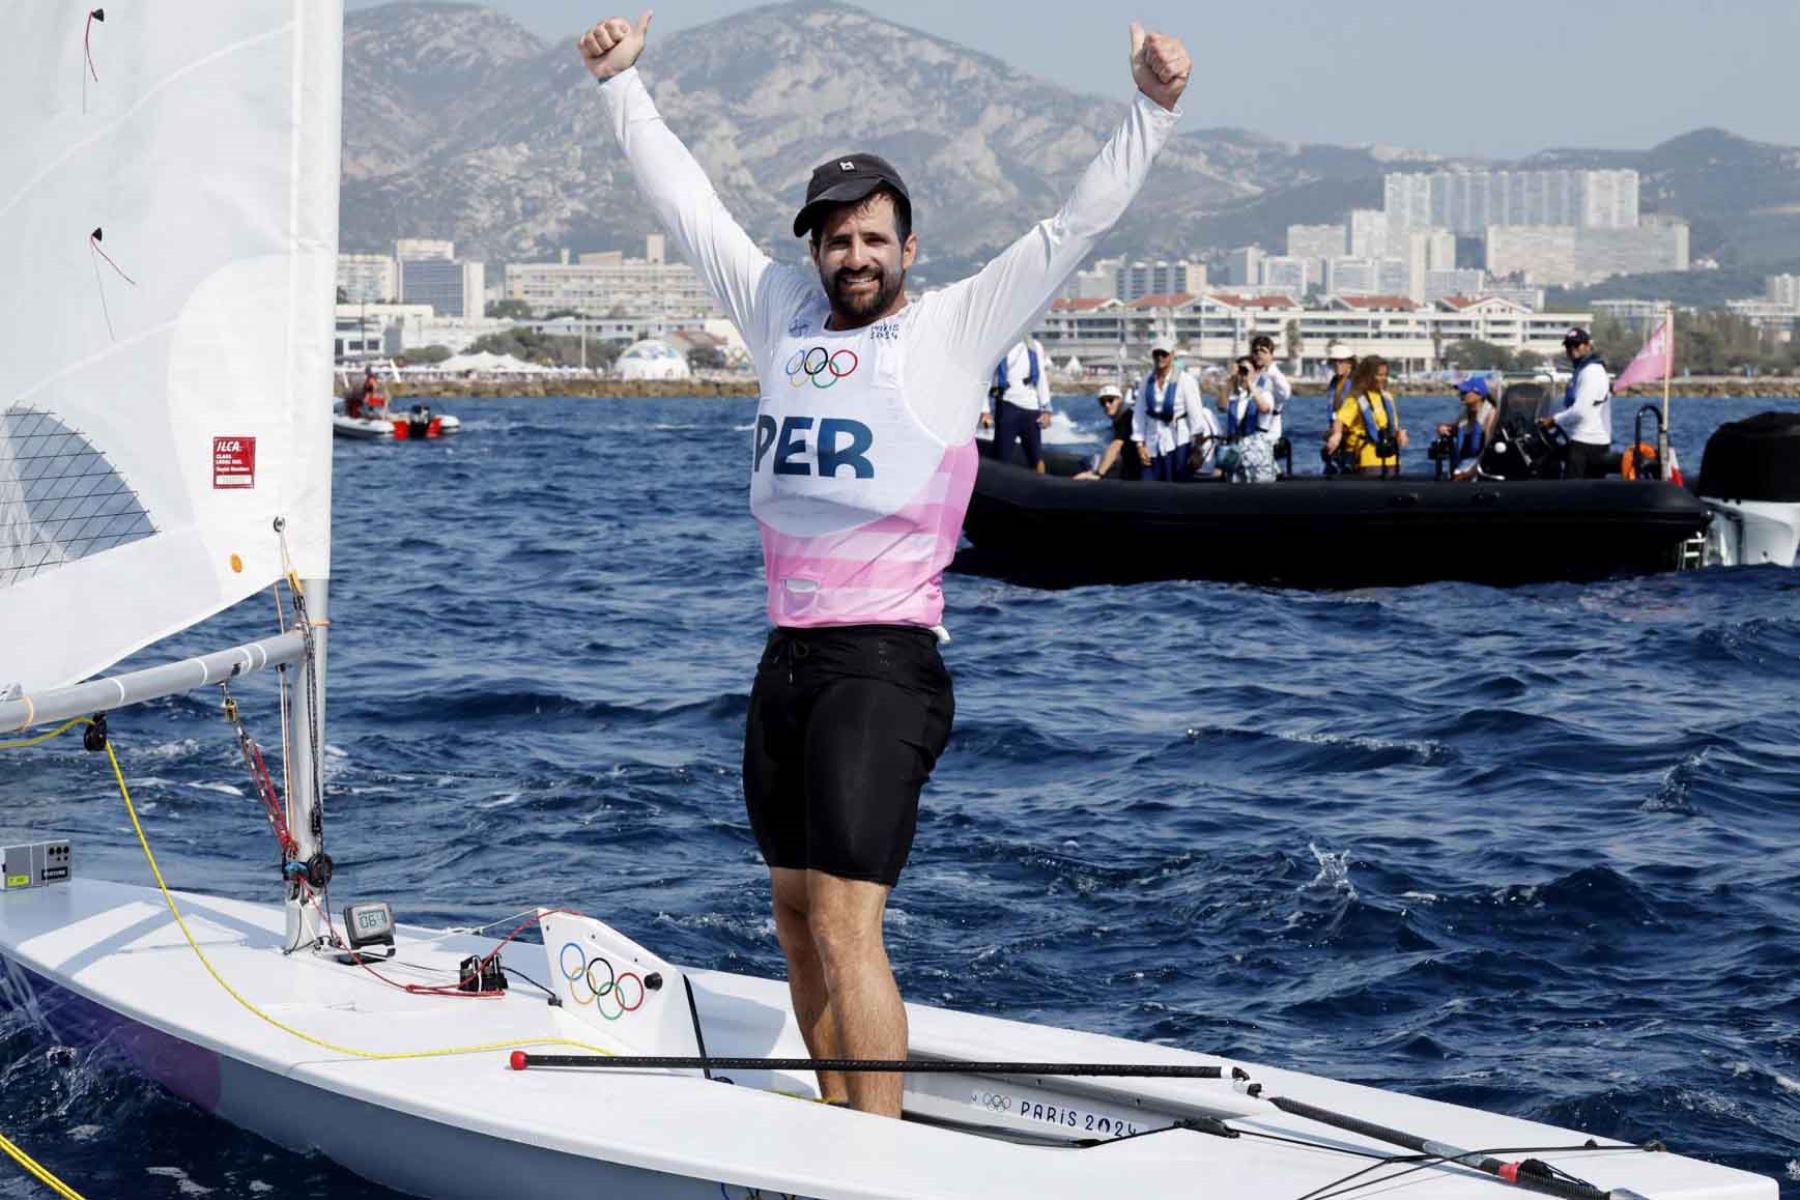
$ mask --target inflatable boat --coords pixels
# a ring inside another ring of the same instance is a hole
[[[1044,587],[1197,579],[1336,588],[1458,580],[1501,585],[1666,571],[1692,566],[1775,562],[1792,567],[1800,537],[1800,414],[1772,413],[1722,426],[1709,441],[1697,490],[1661,479],[1657,463],[1635,467],[1636,479],[1561,480],[1557,444],[1536,422],[1547,401],[1540,388],[1511,388],[1474,482],[1420,476],[1288,476],[1272,484],[1082,481],[1039,475],[984,458],[964,527],[970,545],[958,557],[954,569]]]
[[[433,413],[427,404],[415,404],[406,412],[390,411],[384,407],[365,411],[362,415],[352,416],[345,413],[342,401],[334,403],[332,422],[333,436],[353,440],[426,440],[454,434],[460,431],[460,420],[453,415]]]

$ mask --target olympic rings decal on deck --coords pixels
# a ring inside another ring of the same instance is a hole
[[[810,381],[814,387],[823,390],[834,386],[840,380],[854,373],[861,361],[854,351],[846,348],[832,352],[820,345],[796,351],[784,367],[791,387],[800,388]]]
[[[639,1010],[646,997],[646,988],[640,975],[631,971],[618,971],[604,955],[588,955],[579,944],[571,941],[564,944],[558,954],[558,965],[568,986],[571,998],[577,1006],[593,1005],[598,1013],[607,1021],[616,1021],[626,1014]],[[636,999],[627,1004],[625,986],[627,979],[636,986]],[[595,975],[596,968],[604,968],[608,977],[605,982],[598,981]],[[611,996],[615,1011],[610,1011],[602,1001]],[[576,950],[576,958],[572,963],[568,956],[570,949]],[[583,998],[579,990],[586,990],[589,994]]]

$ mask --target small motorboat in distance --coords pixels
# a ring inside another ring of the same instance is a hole
[[[406,413],[395,413],[382,406],[373,409],[365,408],[355,417],[345,411],[345,402],[339,401],[334,404],[332,423],[334,437],[362,440],[427,440],[460,433],[460,420],[452,415],[435,413],[425,403],[414,403]]]
[[[344,390],[344,398],[334,401],[332,425],[334,437],[362,440],[427,440],[460,432],[460,421],[455,416],[434,413],[428,403],[414,402],[406,413],[394,413],[381,389],[376,367],[370,364],[359,381],[352,382],[341,369],[338,375]]]
[[[1427,476],[1288,477],[1270,484],[1079,481],[1043,476],[984,459],[964,526],[971,547],[958,556],[954,569],[1044,588],[1193,578],[1342,589],[1455,580],[1504,585],[1554,580],[1583,580],[1757,559],[1763,550],[1728,559],[1707,551],[1706,534],[1722,504],[1660,479],[1654,462],[1634,479],[1562,480],[1556,436],[1538,426],[1551,401],[1542,384],[1517,384],[1507,389],[1477,480],[1461,482]],[[1709,495],[1740,501],[1731,520],[1754,520],[1783,537],[1800,528],[1800,505],[1781,502],[1790,493],[1800,501],[1800,424],[1771,416],[1769,429],[1715,434],[1749,448],[1723,457],[1709,442],[1707,462],[1719,462]],[[1743,495],[1720,477],[1727,470],[1754,476]]]

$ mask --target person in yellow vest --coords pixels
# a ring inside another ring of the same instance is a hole
[[[1388,364],[1380,356],[1370,355],[1358,360],[1348,391],[1336,411],[1325,444],[1326,453],[1344,463],[1344,470],[1365,474],[1399,474],[1399,454],[1408,444],[1407,432],[1399,427],[1397,407],[1387,390]]]

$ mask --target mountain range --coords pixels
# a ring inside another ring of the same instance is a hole
[[[1122,106],[1031,77],[992,57],[831,0],[798,0],[752,10],[653,41],[641,68],[660,109],[709,172],[721,196],[752,236],[777,253],[797,252],[788,227],[811,168],[828,156],[856,148],[886,155],[901,168],[914,195],[927,279],[960,272],[1053,210],[1117,123]],[[353,13],[346,24],[342,228],[344,250],[379,251],[401,236],[455,238],[460,256],[499,262],[543,259],[566,247],[579,251],[635,247],[655,225],[600,120],[593,85],[567,41],[551,46],[494,10],[460,3],[397,3]],[[1143,257],[1171,257],[1253,242],[1278,249],[1288,223],[1338,220],[1350,207],[1379,207],[1384,172],[1475,162],[1393,147],[1295,144],[1236,129],[1198,129],[1173,138],[1140,198],[1103,248]],[[1642,175],[1642,205],[1691,220],[1693,253],[1737,265],[1800,260],[1800,148],[1763,144],[1707,128],[1640,152],[1551,149],[1509,166],[1634,166]]]

